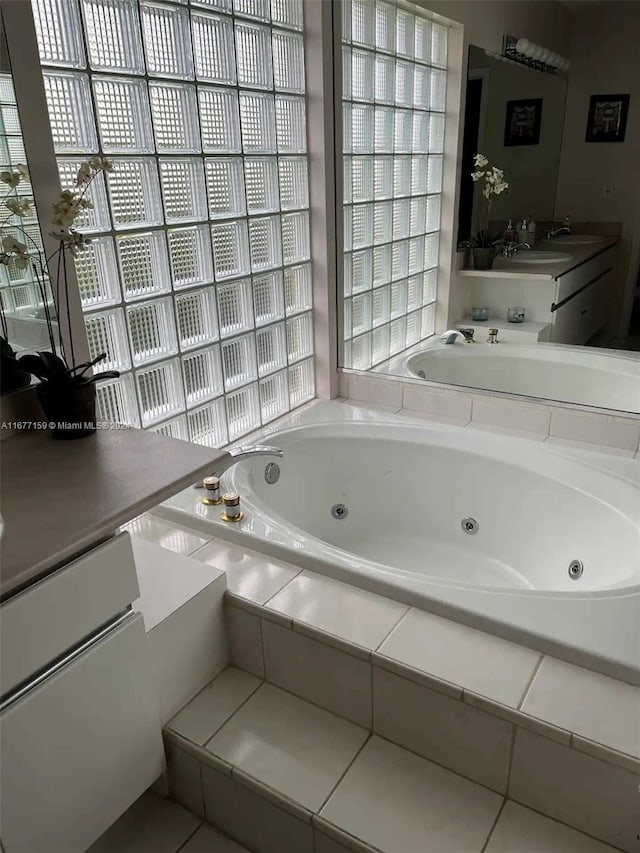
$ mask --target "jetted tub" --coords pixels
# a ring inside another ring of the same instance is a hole
[[[399,369],[402,375],[453,385],[511,393],[545,399],[558,400],[625,411],[640,412],[640,355],[619,351],[545,343],[529,345],[504,342],[497,344],[479,343],[446,345],[438,341],[403,359]]]
[[[586,462],[572,457],[567,451],[520,439],[454,427],[431,426],[335,403],[318,404],[326,421],[336,411],[335,420],[313,424],[314,410],[293,418],[297,425],[262,438],[284,449],[284,459],[257,457],[239,463],[224,476],[223,485],[241,493],[246,518],[239,525],[220,522],[220,508],[203,506],[195,489],[183,491],[160,508],[161,514],[270,555],[453,618],[621,678],[640,683],[640,492],[635,463],[617,459],[626,466],[624,476],[598,467],[601,454],[586,454]],[[280,478],[271,485],[265,479],[266,466],[276,462]]]

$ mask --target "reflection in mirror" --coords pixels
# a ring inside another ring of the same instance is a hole
[[[0,374],[0,393],[7,393],[30,385],[32,377],[15,364],[15,357],[40,350],[50,350],[50,333],[58,340],[58,329],[49,283],[43,275],[43,247],[39,223],[33,202],[33,194],[26,165],[26,157],[4,30],[0,16],[0,313],[2,356],[2,368]],[[45,299],[50,310],[45,312]]]

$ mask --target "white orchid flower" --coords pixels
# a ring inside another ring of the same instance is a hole
[[[29,214],[31,210],[30,200],[26,199],[10,198],[5,201],[5,205],[15,216],[23,217]]]
[[[488,160],[482,153],[478,153],[474,155],[474,165],[478,168],[482,169],[488,165]]]

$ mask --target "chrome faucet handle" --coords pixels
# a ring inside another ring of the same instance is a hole
[[[491,328],[489,331],[489,336],[487,340],[487,344],[495,344],[499,343],[498,336],[499,330],[495,328]]]
[[[474,334],[475,330],[472,328],[460,328],[459,330],[465,338],[465,343],[473,343]]]

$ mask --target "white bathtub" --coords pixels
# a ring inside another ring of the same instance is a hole
[[[640,412],[640,354],[618,351],[547,343],[521,344],[502,342],[497,345],[482,343],[445,345],[439,341],[424,346],[410,355],[395,360],[392,366],[384,371],[445,384],[510,393],[538,398],[576,403],[625,411]]]
[[[185,490],[162,507],[162,514],[276,557],[428,609],[605,672],[640,683],[640,493],[636,465],[622,459],[623,475],[602,468],[602,455],[585,453],[580,461],[561,448],[462,428],[433,426],[363,411],[340,403],[325,403],[289,420],[296,424],[267,438],[285,451],[278,482],[270,486],[265,480],[266,457],[240,463],[227,474],[223,483],[242,494],[246,519],[238,525],[222,524],[218,507],[203,507],[196,490]],[[581,561],[583,573],[576,581],[568,575],[571,562]],[[349,510],[337,519],[331,512],[337,504]],[[477,532],[470,534],[463,528],[477,524]]]

